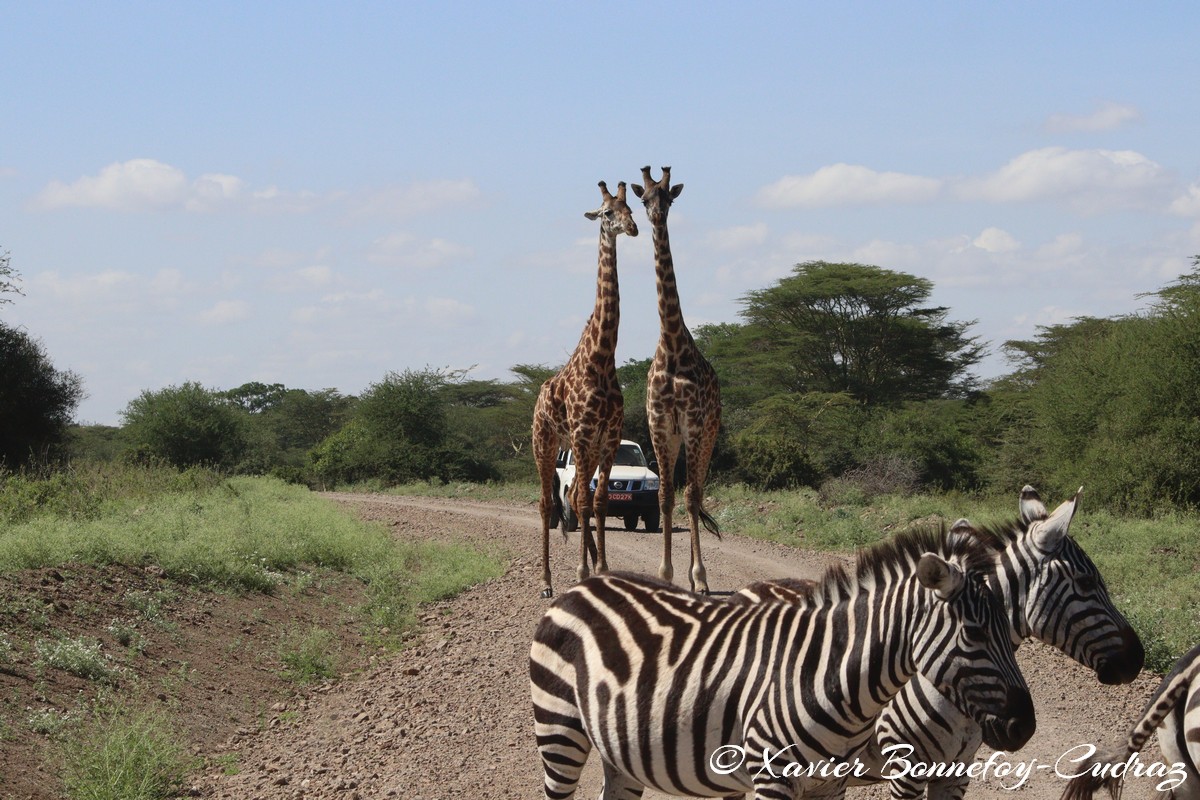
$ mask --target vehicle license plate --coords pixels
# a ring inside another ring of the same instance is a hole
[[[626,492],[610,492],[607,498],[611,501],[632,501],[632,493]]]

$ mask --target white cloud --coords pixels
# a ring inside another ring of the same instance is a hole
[[[1020,249],[1020,243],[1008,232],[995,227],[988,227],[982,233],[972,241],[972,246],[991,253],[1007,253]]]
[[[1056,114],[1049,117],[1044,126],[1045,130],[1050,133],[1090,132],[1111,130],[1133,121],[1140,119],[1140,113],[1135,107],[1111,102],[1106,102],[1090,114],[1082,115]]]
[[[437,180],[396,187],[391,187],[366,192],[352,200],[352,213],[359,215],[405,216],[450,207],[460,207],[474,202],[481,196],[481,192],[474,182],[468,179],[454,180]]]
[[[1170,205],[1170,211],[1174,214],[1182,216],[1200,216],[1200,184],[1193,184],[1187,188],[1186,193],[1176,198]]]
[[[222,325],[247,319],[251,316],[249,304],[240,300],[227,300],[218,302],[210,308],[195,315],[195,319],[203,324],[210,325]]]
[[[36,197],[35,204],[42,208],[51,209],[70,207],[93,207],[124,211],[134,211],[170,207],[184,202],[188,199],[189,189],[187,179],[181,170],[152,159],[134,159],[126,162],[110,164],[94,176],[85,176],[70,184],[53,181]]]
[[[203,175],[192,183],[190,195],[185,204],[186,209],[194,211],[208,211],[226,202],[238,199],[244,189],[244,182],[236,176],[212,173]]]
[[[964,182],[958,189],[963,198],[995,202],[1023,202],[1043,200],[1063,200],[1079,211],[1094,212],[1116,208],[1157,207],[1164,203],[1173,182],[1162,166],[1134,151],[1116,151],[1099,149],[1071,150],[1061,147],[1048,147],[1021,154],[987,177]]]
[[[375,240],[368,251],[367,259],[372,263],[388,266],[428,269],[471,258],[474,253],[473,249],[438,238],[423,240],[408,232],[398,232]]]
[[[107,270],[95,274],[65,277],[56,271],[46,271],[26,279],[30,286],[29,294],[44,295],[56,301],[69,302],[93,303],[99,299],[110,298],[127,292],[135,283],[135,277],[132,273],[116,270]]]
[[[773,208],[876,204],[894,204],[927,202],[937,198],[943,184],[939,179],[893,172],[877,172],[863,166],[840,163],[822,168],[809,175],[787,176],[761,189],[758,193],[758,200],[762,205]]]
[[[424,308],[431,320],[442,323],[449,327],[462,320],[472,318],[475,314],[475,308],[454,298],[429,298],[424,303]]]
[[[469,204],[482,196],[479,188],[471,180],[436,180],[380,189],[353,191],[341,190],[319,193],[306,190],[292,191],[273,186],[251,188],[241,177],[220,173],[206,173],[191,181],[180,168],[147,157],[107,165],[95,175],[84,176],[70,183],[52,181],[34,198],[35,208],[50,210],[71,207],[98,208],[128,212],[167,209],[182,209],[193,212],[208,212],[231,206],[263,213],[308,213],[323,207],[332,207],[358,215],[379,215],[402,216]]]
[[[766,240],[768,230],[765,223],[760,222],[754,224],[727,228],[710,233],[705,240],[708,245],[717,249],[730,250],[760,245]]]

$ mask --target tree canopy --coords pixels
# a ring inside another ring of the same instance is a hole
[[[767,371],[790,392],[846,393],[866,405],[895,405],[906,401],[961,395],[973,386],[974,378],[967,371],[981,359],[984,347],[966,333],[973,323],[947,321],[948,308],[927,306],[933,283],[925,279],[864,264],[814,261],[796,264],[792,275],[765,289],[753,291],[743,297],[745,328],[732,338],[741,353],[753,355],[761,378]]]

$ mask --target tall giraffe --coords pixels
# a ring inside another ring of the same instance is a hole
[[[596,572],[606,572],[605,533],[609,473],[619,445],[623,422],[623,397],[616,372],[615,359],[619,319],[619,295],[616,262],[616,237],[622,232],[634,238],[639,233],[626,200],[626,183],[620,182],[615,197],[601,180],[602,205],[595,211],[584,213],[588,219],[600,221],[597,291],[595,304],[576,349],[564,367],[542,385],[533,414],[533,450],[541,483],[541,500],[543,584],[542,597],[553,596],[549,560],[549,531],[554,523],[553,485],[557,452],[568,447],[574,452],[577,477],[572,488],[571,504],[582,523],[579,565],[576,572],[578,580],[588,577],[587,553],[591,551]],[[594,497],[589,487],[590,478],[598,466],[599,474]],[[589,510],[595,511],[596,540],[593,544]]]
[[[691,567],[689,579],[692,590],[707,594],[709,590],[700,547],[700,524],[720,538],[717,522],[702,508],[704,482],[720,426],[721,406],[719,385],[715,371],[702,355],[683,320],[667,229],[668,210],[684,185],[670,186],[670,167],[662,167],[662,181],[653,182],[650,166],[642,167],[644,186],[632,185],[636,195],[643,200],[653,231],[661,335],[647,377],[646,399],[647,419],[660,473],[660,507],[663,529],[663,556],[658,575],[669,582],[673,576],[671,541],[674,502],[674,466],[682,444],[686,449],[686,477],[685,500],[690,519]]]

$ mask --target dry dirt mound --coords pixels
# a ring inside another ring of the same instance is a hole
[[[0,578],[0,744],[0,796],[6,800],[47,800],[60,797],[58,747],[54,737],[79,724],[97,697],[167,710],[196,758],[238,748],[245,737],[307,708],[308,701],[284,675],[280,654],[281,637],[314,626],[339,633],[343,667],[351,670],[367,662],[350,607],[362,602],[361,586],[336,574],[327,575],[302,590],[283,588],[275,595],[214,593],[167,580],[158,568],[67,566],[53,569],[32,570]],[[64,642],[80,644],[98,651],[108,674],[87,678],[45,665],[37,649]]]

